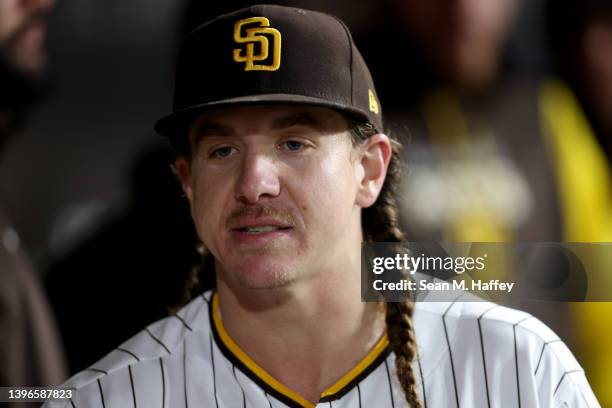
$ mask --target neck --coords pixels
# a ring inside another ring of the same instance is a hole
[[[318,402],[323,391],[333,384],[365,357],[378,341],[384,332],[384,317],[375,304],[361,302],[359,269],[360,265],[359,250],[356,258],[340,267],[318,272],[314,278],[302,283],[298,282],[285,287],[266,290],[254,290],[230,287],[226,281],[218,279],[219,304],[224,326],[229,335],[247,355],[279,382],[314,403]]]

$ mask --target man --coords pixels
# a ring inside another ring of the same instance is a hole
[[[58,335],[46,300],[37,277],[20,245],[19,236],[0,206],[0,386],[44,386],[57,384],[66,379],[66,370]],[[40,93],[47,65],[47,56],[44,47],[46,31],[46,18],[53,5],[53,0],[0,0],[0,153],[10,139],[19,133],[28,110]]]
[[[73,400],[46,404],[63,407],[165,406],[172,407],[326,407],[517,406],[598,406],[583,373],[565,345],[549,329],[527,314],[487,303],[378,304],[360,302],[359,273],[362,241],[401,241],[393,193],[399,170],[396,144],[382,133],[381,109],[370,74],[344,25],[333,17],[312,11],[268,5],[251,7],[218,17],[192,32],[179,53],[174,112],[157,123],[157,131],[168,136],[179,153],[175,164],[206,254],[198,277],[216,275],[216,289],[204,292],[171,317],[155,323],[65,384],[76,389]]]

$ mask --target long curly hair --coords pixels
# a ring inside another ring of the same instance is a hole
[[[414,310],[414,302],[410,300],[399,302],[385,302],[385,316],[387,336],[392,350],[395,356],[395,361],[397,377],[410,407],[415,408],[422,408],[417,392],[415,372],[412,364],[416,354],[416,341],[412,317]],[[385,180],[378,198],[372,206],[362,210],[362,229],[365,242],[400,242],[405,240],[405,235],[399,226],[398,209],[396,199],[396,193],[401,177],[401,161],[400,157],[402,146],[398,141],[391,139],[392,147],[392,155]],[[183,304],[201,293],[215,286],[214,258],[200,243],[198,250],[202,256],[202,262],[193,268],[184,287]],[[353,144],[358,145],[366,142],[368,138],[378,133],[376,128],[368,123],[360,123],[349,120],[349,128]],[[186,153],[182,145],[183,154]]]
[[[362,228],[365,242],[400,242],[405,240],[405,234],[400,227],[399,220],[399,213],[396,198],[401,176],[401,161],[400,157],[402,146],[398,141],[391,139],[392,145],[392,154],[385,181],[378,198],[374,205],[362,210]],[[416,355],[416,341],[412,317],[414,310],[414,302],[410,300],[400,302],[385,302],[386,322],[386,329],[391,348],[395,355],[395,361],[397,376],[410,407],[422,408],[417,394],[416,379],[412,363]],[[362,143],[377,132],[373,125],[367,124],[356,124],[350,128],[352,137],[354,143]]]

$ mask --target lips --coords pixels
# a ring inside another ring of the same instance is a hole
[[[229,226],[232,231],[254,232],[267,232],[277,230],[288,229],[294,226],[290,223],[276,217],[253,217],[245,216],[247,217],[242,217],[231,220]]]
[[[281,227],[273,225],[263,225],[259,226],[245,227],[237,229],[239,231],[251,234],[266,233],[275,231],[284,230],[290,229],[290,227]]]
[[[278,240],[288,237],[293,229],[293,226],[281,220],[270,217],[245,217],[237,219],[232,222],[230,230],[232,239],[237,243],[241,245],[245,245],[249,247],[259,247],[263,245],[267,245]]]

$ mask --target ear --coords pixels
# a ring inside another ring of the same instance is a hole
[[[176,172],[181,182],[181,186],[191,206],[193,202],[193,191],[191,181],[191,174],[190,161],[180,154],[175,160],[175,166]]]
[[[392,154],[392,147],[391,142],[386,134],[377,134],[370,137],[361,149],[360,165],[363,171],[356,198],[356,204],[362,208],[367,208],[375,203],[384,183],[388,167]]]

